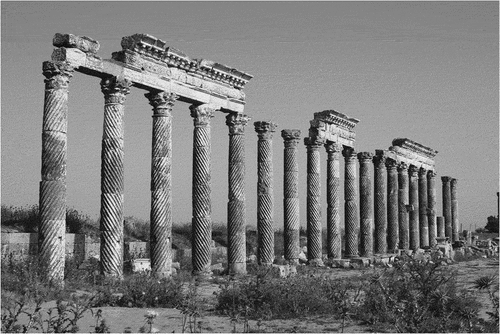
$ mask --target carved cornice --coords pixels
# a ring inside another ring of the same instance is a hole
[[[101,81],[101,90],[105,96],[105,103],[116,103],[121,104],[125,101],[125,97],[130,91],[131,82],[125,78],[119,77],[112,77],[108,78],[103,78]]]
[[[300,139],[301,134],[301,130],[297,129],[284,129],[281,131],[281,135],[285,142],[286,141],[299,141]]]
[[[175,102],[178,97],[175,93],[162,92],[158,92],[154,91],[154,92],[145,93],[145,97],[148,98],[150,104],[153,108],[154,116],[168,116],[171,112]]]
[[[359,152],[357,155],[357,157],[360,163],[367,163],[372,162],[373,157],[373,153],[369,152]]]
[[[401,147],[407,149],[424,156],[428,157],[432,159],[435,157],[438,152],[438,151],[435,150],[418,143],[407,138],[396,138],[392,141],[392,145],[395,146]]]
[[[352,130],[359,121],[359,119],[351,118],[342,113],[338,112],[334,110],[326,110],[314,113],[314,120],[321,120],[327,123],[332,124],[350,130]]]
[[[113,54],[113,59],[132,64],[137,64],[140,60],[130,55],[129,51],[136,53],[141,57],[151,58],[161,62],[170,67],[175,67],[186,71],[195,73],[205,78],[220,82],[239,89],[242,89],[245,85],[253,76],[249,74],[228,66],[208,60],[202,59],[192,59],[178,49],[166,46],[166,42],[148,34],[135,34],[131,36],[123,37],[121,44],[124,52],[117,52]]]
[[[92,54],[96,54],[99,50],[100,46],[99,42],[91,38],[84,36],[76,36],[72,34],[64,34],[56,33],[53,39],[53,46],[59,47],[74,48],[78,49],[86,53]]]
[[[450,182],[452,178],[449,176],[442,176],[441,179],[443,183],[448,183]]]
[[[210,120],[213,116],[214,118],[215,107],[209,104],[204,104],[200,105],[191,105],[189,108],[191,117],[193,117],[195,127],[196,126],[206,126],[210,124]]]
[[[46,78],[44,81],[46,85],[46,89],[59,89],[63,88],[67,89],[71,78],[73,74],[74,68],[65,62],[60,62],[45,61],[42,66],[43,74]]]
[[[226,117],[226,124],[229,128],[229,134],[232,135],[239,135],[244,134],[244,129],[247,124],[251,119],[250,117],[244,114],[238,113],[229,113]]]
[[[277,128],[277,124],[271,121],[256,121],[258,122],[254,122],[255,131],[259,134],[258,135],[259,139],[263,139],[266,140],[272,139],[273,134]]]

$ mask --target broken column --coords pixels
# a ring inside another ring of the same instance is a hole
[[[460,228],[458,212],[457,188],[457,184],[458,180],[454,178],[453,177],[450,181],[450,192],[451,206],[452,228],[452,242],[455,242],[459,240],[459,232]]]
[[[376,154],[373,159],[374,169],[374,240],[375,238],[374,249],[375,254],[382,254],[387,252],[387,240],[389,239],[387,227],[387,217],[386,198],[386,158],[384,155],[382,150],[376,150]]]
[[[340,222],[340,154],[342,146],[337,143],[328,141],[325,146],[328,155],[327,162],[327,253],[329,259],[341,259],[342,255],[341,231]]]
[[[257,187],[258,197],[257,210],[258,248],[257,260],[259,264],[265,265],[269,265],[273,263],[274,259],[274,207],[273,184],[272,141],[273,134],[278,125],[273,122],[260,121],[254,123],[255,129],[258,135],[258,182]]]
[[[358,257],[358,238],[359,222],[357,204],[356,164],[356,153],[354,149],[346,146],[342,152],[345,160],[345,182],[344,186],[345,214],[345,257],[349,258]]]
[[[394,160],[389,158],[386,160],[387,178],[387,247],[388,251],[393,252],[399,247],[399,196],[397,162]]]
[[[445,225],[445,236],[452,240],[452,221],[451,198],[451,184],[450,186],[451,177],[447,176],[442,176],[441,178],[442,182],[442,186],[443,214]]]
[[[409,233],[408,214],[408,210],[407,206],[408,202],[408,165],[403,162],[398,165],[398,211],[399,233],[399,248],[403,250],[408,250],[410,247],[409,239],[410,239]]]
[[[193,273],[196,275],[210,275],[212,234],[211,205],[211,133],[210,120],[214,115],[215,108],[207,104],[189,106],[194,123],[193,142],[193,161],[192,184],[192,257]]]
[[[131,82],[120,77],[102,78],[101,87],[105,100],[101,163],[101,201],[100,220],[101,244],[100,248],[101,272],[106,276],[123,277],[123,227],[124,177],[124,107],[125,97],[129,93]]]
[[[373,157],[373,154],[369,152],[361,152],[357,154],[359,162],[359,188],[360,196],[359,194],[360,204],[360,236],[359,255],[362,257],[369,257],[373,255],[373,228],[372,209],[373,205],[372,192],[371,188],[372,184],[370,174],[370,169]]]
[[[298,264],[299,260],[300,240],[300,226],[299,203],[298,180],[298,169],[297,146],[300,141],[301,130],[295,129],[286,129],[281,132],[284,143],[284,182],[283,186],[284,196],[283,204],[284,210],[284,255],[286,260],[293,264]]]
[[[324,145],[324,141],[313,138],[304,138],[304,142],[307,147],[307,250],[308,264],[322,266],[323,265],[322,256],[322,224],[321,219],[320,178],[320,147]]]
[[[72,76],[73,68],[65,63],[59,63],[47,61],[43,63],[43,75],[46,76],[42,131],[42,156],[41,179],[39,191],[39,230],[38,237],[40,259],[47,268],[46,277],[50,280],[62,285],[64,278],[65,253],[66,207],[66,177],[68,90],[69,81]]]
[[[435,210],[436,202],[436,197],[435,178],[436,174],[434,170],[429,170],[427,174],[427,214],[429,233],[429,246],[434,247],[437,243],[436,238],[438,237],[437,230],[436,214]]]
[[[177,97],[173,94],[165,92],[152,92],[145,94],[153,108],[152,143],[151,183],[150,239],[151,268],[152,274],[160,277],[171,276],[172,252],[172,187],[171,176],[172,154],[172,108]]]
[[[229,129],[228,179],[228,202],[227,207],[228,251],[228,269],[230,273],[241,274],[246,273],[246,226],[245,203],[245,140],[244,131],[246,125],[250,119],[248,116],[240,113],[229,113],[226,117],[226,124]]]

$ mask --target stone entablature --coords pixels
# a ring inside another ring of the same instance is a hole
[[[354,118],[350,118],[346,115],[333,110],[325,110],[321,112],[314,113],[314,119],[310,121],[309,138],[316,138],[337,143],[345,146],[352,147],[354,146],[355,136],[353,129],[359,120]]]
[[[435,163],[434,158],[438,152],[438,151],[432,149],[406,138],[397,138],[393,140],[392,145],[388,150],[376,150],[376,155],[382,155],[388,158],[395,160],[398,164],[403,162],[408,165],[412,165],[427,170],[435,170]]]
[[[179,100],[187,103],[210,104],[223,111],[243,112],[245,101],[245,94],[241,89],[253,77],[249,74],[209,60],[190,58],[180,51],[171,47],[166,47],[164,42],[150,35],[144,34],[137,34],[122,38],[122,51],[114,52],[111,59],[103,59],[96,54],[99,48],[99,42],[85,36],[81,37],[69,34],[55,34],[52,44],[57,47],[52,53],[52,61],[66,63],[80,72],[102,78],[113,76],[118,76],[130,80],[134,86],[149,90],[154,89],[174,93],[179,96]]]

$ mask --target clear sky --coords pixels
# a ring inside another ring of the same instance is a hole
[[[247,224],[256,225],[257,139],[253,121],[272,120],[279,124],[274,138],[275,226],[282,229],[283,143],[279,132],[284,128],[298,128],[306,135],[314,112],[333,109],[361,120],[356,127],[356,151],[373,151],[390,147],[393,138],[406,137],[439,151],[436,157],[438,215],[442,215],[440,176],[450,176],[458,179],[459,218],[464,228],[485,226],[487,216],[496,215],[499,178],[499,35],[498,2],[33,2],[2,2],[1,7],[1,186],[2,204],[22,206],[37,203],[41,164],[41,135],[44,89],[42,62],[51,58],[53,35],[57,32],[88,36],[101,42],[100,57],[110,58],[112,52],[120,50],[121,37],[145,32],[159,38],[193,58],[205,58],[235,67],[255,76],[244,88],[247,97],[246,112],[253,120],[246,128]],[[97,219],[100,203],[100,157],[103,115],[103,99],[98,79],[76,72],[70,83],[67,183],[69,205]],[[150,205],[151,107],[141,90],[133,88],[127,98],[125,116],[125,214],[148,219]],[[173,112],[173,213],[175,222],[189,222],[191,218],[191,170],[193,125],[187,104],[179,102]],[[218,113],[212,121],[213,221],[226,222],[228,133],[223,113]],[[301,224],[306,225],[306,149],[303,144],[299,145]],[[326,226],[326,152],[322,152],[323,221]]]

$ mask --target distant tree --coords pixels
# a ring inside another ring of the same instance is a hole
[[[498,217],[493,216],[489,216],[487,219],[487,224],[485,227],[485,229],[489,231],[491,233],[499,233],[499,222]]]

